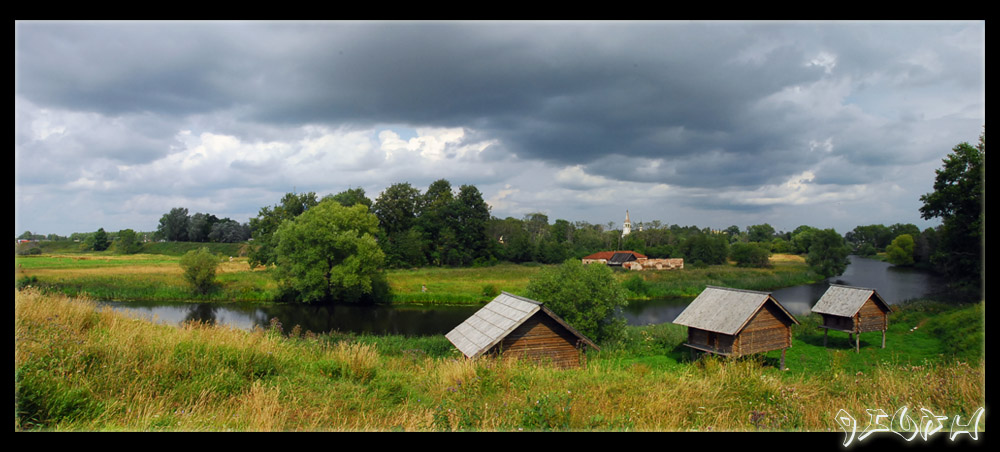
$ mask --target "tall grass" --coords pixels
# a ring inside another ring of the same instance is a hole
[[[277,327],[247,331],[197,324],[172,327],[135,319],[85,301],[28,289],[15,293],[15,430],[238,431],[286,431],[585,430],[730,431],[783,430],[839,431],[834,417],[841,408],[861,418],[867,409],[926,408],[935,413],[966,418],[984,403],[985,361],[967,362],[902,350],[893,356],[889,351],[870,347],[871,356],[831,347],[813,357],[824,362],[800,362],[784,373],[778,370],[769,355],[735,359],[702,358],[694,360],[682,349],[683,331],[671,325],[631,328],[626,343],[589,353],[584,369],[565,370],[507,359],[461,357],[442,336],[417,338],[298,334],[283,336]],[[817,347],[801,340],[798,333],[790,357],[802,348]],[[922,327],[913,333],[934,336]]]

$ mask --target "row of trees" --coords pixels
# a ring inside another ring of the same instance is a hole
[[[246,241],[251,237],[249,225],[240,223],[229,218],[219,218],[213,214],[203,213],[196,213],[190,216],[187,208],[176,207],[161,217],[154,238],[159,240],[176,241],[236,243]]]

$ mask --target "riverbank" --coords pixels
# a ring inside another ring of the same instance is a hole
[[[250,268],[245,257],[226,258],[220,263],[214,288],[206,294],[196,294],[184,280],[178,256],[157,254],[118,255],[91,253],[15,256],[15,280],[21,285],[32,285],[72,296],[81,296],[110,301],[165,301],[230,302],[235,301],[268,302],[278,298],[278,286],[270,271],[261,267]],[[467,268],[430,267],[410,269],[394,269],[385,271],[392,295],[391,302],[397,304],[457,304],[473,305],[487,302],[502,291],[521,293],[528,283],[546,265],[505,263],[491,266]],[[769,290],[819,281],[823,279],[810,270],[802,257],[793,255],[773,255],[771,268],[742,268],[732,264],[664,271],[615,272],[634,300],[668,296],[695,296],[708,285],[712,285],[755,290]]]
[[[628,328],[625,343],[588,352],[585,369],[562,370],[510,360],[462,358],[443,336],[420,337],[298,334],[282,335],[275,329],[249,331],[193,324],[176,327],[137,320],[114,311],[97,309],[95,303],[30,290],[15,292],[15,430],[93,431],[427,431],[470,430],[497,431],[541,430],[584,431],[841,431],[836,417],[841,409],[857,418],[862,430],[870,408],[892,412],[904,406],[966,421],[985,403],[985,365],[981,343],[956,341],[957,337],[985,336],[981,320],[983,304],[959,307],[917,302],[903,306],[891,315],[886,350],[879,347],[881,335],[862,336],[860,353],[855,353],[846,339],[832,336],[828,348],[816,342],[815,324],[796,325],[784,372],[776,368],[777,352],[741,359],[689,358],[683,327],[671,324]]]

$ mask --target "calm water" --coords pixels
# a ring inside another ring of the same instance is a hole
[[[353,306],[347,305],[325,306],[306,305],[230,303],[102,302],[116,309],[170,324],[194,320],[248,329],[258,326],[266,329],[276,317],[286,332],[296,325],[307,331],[319,333],[335,330],[377,334],[397,334],[410,336],[445,334],[475,312],[481,306]],[[880,261],[850,256],[851,263],[843,274],[820,283],[780,289],[773,292],[773,296],[794,315],[806,315],[831,283],[873,288],[891,305],[908,299],[935,295],[943,292],[945,282],[928,273],[912,269],[900,269]],[[632,302],[623,313],[630,325],[643,325],[671,322],[691,302],[691,297]]]

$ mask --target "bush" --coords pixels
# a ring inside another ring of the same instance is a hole
[[[584,265],[579,260],[569,259],[559,266],[542,270],[536,277],[530,280],[526,289],[526,296],[543,303],[575,329],[595,342],[616,341],[622,338],[626,321],[617,315],[617,310],[627,305],[626,291],[615,277],[612,270],[604,265]]]
[[[185,279],[195,288],[196,292],[204,294],[208,292],[214,284],[215,274],[219,261],[219,257],[210,253],[205,247],[187,252],[180,260],[180,265],[184,270]]]
[[[754,243],[735,243],[730,248],[730,258],[736,262],[737,266],[744,267],[754,267],[765,268],[771,266],[769,261],[770,253],[769,249],[762,245]]]

